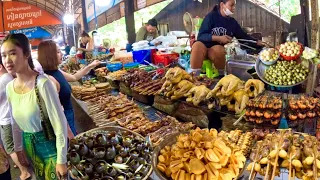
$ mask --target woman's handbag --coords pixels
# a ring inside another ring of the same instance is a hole
[[[37,98],[37,101],[40,111],[41,124],[43,129],[44,134],[47,140],[55,140],[56,138],[52,125],[48,116],[46,115],[45,115],[40,98],[41,98],[37,84],[38,77],[39,75],[36,76],[35,85],[35,90]]]

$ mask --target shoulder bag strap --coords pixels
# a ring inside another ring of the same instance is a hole
[[[39,74],[36,76],[35,83],[35,89],[37,101],[39,107],[40,113],[41,122],[42,120],[43,122],[45,117],[44,113],[41,103],[40,98],[39,87],[38,89],[37,82]]]

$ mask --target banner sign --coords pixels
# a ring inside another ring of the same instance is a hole
[[[3,15],[1,11],[2,9],[3,11],[3,7],[1,2],[0,5],[0,32],[6,32],[4,31],[3,22]],[[0,38],[1,42],[2,40],[2,38]]]
[[[96,8],[96,14],[97,18],[98,16],[114,6],[121,2],[123,0],[95,0]],[[93,0],[85,0],[86,9],[87,21],[88,22],[89,22],[94,19],[94,5]]]
[[[49,32],[44,29],[40,27],[35,27],[31,28],[21,29],[18,30],[10,31],[11,34],[23,33],[24,34],[30,39],[39,39],[51,37],[51,34]]]
[[[4,2],[3,3],[3,11],[4,29],[7,31],[31,27],[40,26],[52,25],[61,24],[61,22],[58,18],[46,11],[36,6],[25,3],[13,1],[6,1]]]

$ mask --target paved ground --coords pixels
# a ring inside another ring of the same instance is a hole
[[[10,162],[11,172],[12,180],[17,180],[19,178],[20,174],[20,170],[18,168],[14,168],[14,165],[12,160],[10,158]],[[37,178],[33,177],[32,180],[35,180]],[[30,170],[29,172],[31,172]]]

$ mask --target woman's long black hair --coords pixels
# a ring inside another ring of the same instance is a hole
[[[6,42],[10,42],[16,46],[17,46],[22,49],[24,55],[28,57],[28,63],[31,69],[34,70],[34,66],[31,54],[31,51],[29,39],[23,34],[21,33],[17,33],[19,34],[10,34],[5,37],[2,43],[2,44]]]
[[[219,0],[219,3],[214,6],[213,11],[216,11],[220,10],[220,4],[222,1],[225,5],[229,0]]]

